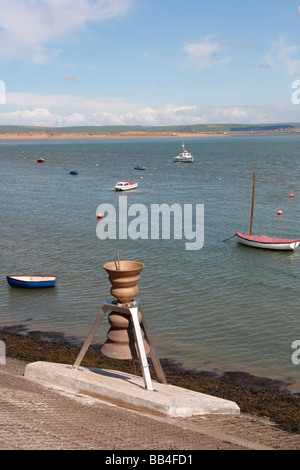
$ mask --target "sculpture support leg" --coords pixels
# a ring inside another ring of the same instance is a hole
[[[103,308],[102,308],[94,324],[91,329],[87,338],[75,362],[73,366],[73,368],[78,368],[83,359],[86,352],[91,343],[91,342],[97,331],[104,316],[105,312]]]
[[[134,327],[134,331],[136,338],[136,342],[140,361],[144,380],[145,386],[148,390],[153,390],[149,367],[145,351],[141,330],[140,325],[138,318],[138,308],[130,308],[130,310],[132,317]]]
[[[150,352],[154,367],[158,378],[161,383],[166,384],[167,384],[167,381],[165,375],[161,366],[160,361],[157,354],[153,343],[151,339],[146,321],[142,311],[140,307],[140,312],[142,316],[142,320],[141,325],[143,326],[145,333],[145,338],[149,344],[150,346]]]

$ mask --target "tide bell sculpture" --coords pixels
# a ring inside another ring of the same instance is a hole
[[[137,285],[140,278],[140,273],[144,267],[144,263],[133,261],[119,261],[119,259],[115,262],[106,263],[103,267],[109,275],[109,280],[112,286],[110,292],[112,296],[116,298],[114,302],[117,306],[130,307],[135,306],[137,302],[135,299],[140,291]],[[130,314],[114,311],[109,314],[108,319],[111,327],[107,334],[107,340],[100,350],[105,356],[116,359],[138,359],[138,353],[134,333],[134,329],[132,320]],[[150,350],[150,344],[145,340],[143,330],[141,330],[145,351],[147,354]],[[138,318],[140,324],[142,320],[142,315],[138,311]]]
[[[116,300],[105,302],[75,362],[73,367],[79,366],[106,312],[110,311],[108,318],[110,324],[110,328],[107,334],[107,339],[100,351],[108,357],[116,359],[139,359],[142,370],[145,386],[149,390],[153,390],[152,385],[147,358],[147,354],[150,352],[153,364],[159,381],[163,383],[167,383],[148,330],[138,297],[139,289],[137,285],[140,278],[140,273],[144,267],[143,263],[135,261],[120,261],[117,252],[117,261],[106,263],[103,267],[108,274],[111,285],[110,293]]]

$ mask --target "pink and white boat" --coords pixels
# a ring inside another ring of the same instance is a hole
[[[250,234],[246,234],[238,232],[237,231],[236,235],[238,239],[238,243],[246,245],[257,248],[276,250],[284,250],[292,251],[300,245],[300,239],[288,239],[274,238],[263,235],[253,235],[252,232],[253,219],[254,203],[255,181],[255,171],[253,174],[253,181],[252,204],[251,217],[250,230]]]
[[[257,248],[269,249],[276,250],[287,250],[292,251],[300,245],[300,239],[288,239],[274,238],[263,235],[259,235],[259,236],[241,233],[237,231],[236,235],[238,238],[238,243],[239,243]]]

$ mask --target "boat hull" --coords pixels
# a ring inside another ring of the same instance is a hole
[[[288,239],[282,239],[267,237],[262,235],[260,236],[256,236],[245,234],[239,233],[235,233],[238,239],[238,243],[257,248],[273,250],[288,251],[292,251],[296,249],[300,244],[300,240]]]
[[[137,186],[133,186],[135,187],[123,188],[115,187],[116,191],[129,191],[135,189],[137,189]]]
[[[189,163],[193,163],[194,161],[194,159],[193,158],[189,158],[174,157],[173,160],[174,162]]]
[[[7,276],[7,280],[8,284],[12,287],[29,288],[42,288],[55,287],[57,277],[55,276]]]
[[[125,181],[123,181],[116,184],[115,189],[117,191],[126,191],[130,190],[137,189],[138,185],[137,183],[132,183]]]

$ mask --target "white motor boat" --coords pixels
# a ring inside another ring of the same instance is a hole
[[[137,183],[132,183],[128,181],[120,181],[122,182],[118,182],[115,186],[115,189],[118,191],[125,191],[135,189],[139,186],[138,185]]]
[[[173,161],[176,162],[188,163],[192,163],[194,162],[194,158],[192,154],[186,151],[185,148],[183,141],[182,142],[182,151],[178,156],[174,157],[173,156]]]

